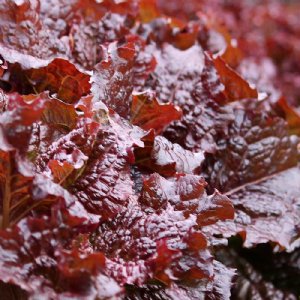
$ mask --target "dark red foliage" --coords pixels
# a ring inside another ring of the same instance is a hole
[[[300,200],[299,137],[300,131],[299,92],[299,22],[296,11],[300,5],[294,1],[225,1],[221,0],[187,1],[136,0],[132,1],[103,0],[0,0],[0,299],[112,299],[140,300],[257,299],[295,299],[299,296]]]
[[[2,281],[16,284],[26,291],[32,297],[41,298],[45,297],[49,298],[66,297],[69,295],[77,295],[78,299],[93,298],[101,298],[109,299],[121,294],[122,290],[112,278],[107,277],[104,273],[106,267],[105,258],[102,253],[81,254],[77,249],[72,249],[69,243],[77,233],[79,224],[74,224],[73,220],[69,220],[65,223],[59,220],[61,217],[53,215],[50,219],[44,218],[26,218],[17,225],[6,231],[1,233],[0,237],[1,245],[1,268],[2,272],[1,277]]]
[[[254,245],[269,242],[277,244],[279,249],[286,249],[290,251],[299,246],[299,213],[300,197],[298,192],[300,187],[300,171],[298,166],[284,171],[241,186],[225,194],[231,199],[235,209],[235,221],[224,224],[216,225],[216,231],[212,230],[214,235],[219,234],[228,237],[233,235],[232,232],[240,233],[245,240],[244,243],[245,247],[253,247]]]
[[[99,215],[104,219],[112,218],[124,207],[126,207],[130,199],[134,195],[133,186],[133,182],[130,175],[130,165],[134,163],[133,147],[138,146],[142,147],[143,143],[140,139],[143,133],[141,129],[132,126],[128,124],[117,115],[111,115],[110,119],[106,120],[107,124],[102,123],[97,133],[86,163],[77,181],[73,183],[71,189],[78,199],[91,213]]]
[[[181,120],[174,122],[171,126],[167,128],[164,134],[171,141],[179,143],[186,148],[196,150],[204,150],[208,152],[215,152],[215,137],[219,134],[226,134],[227,129],[227,125],[232,118],[231,110],[221,105],[227,101],[223,93],[225,88],[221,82],[218,76],[212,60],[203,50],[198,44],[186,50],[180,50],[168,44],[164,44],[163,48],[154,49],[154,55],[157,60],[157,65],[155,70],[146,83],[147,87],[154,89],[160,100],[166,102],[172,102],[183,110],[183,116]]]
[[[191,214],[196,216],[196,221],[199,226],[204,226],[212,224],[219,220],[233,219],[234,211],[231,202],[227,197],[222,195],[217,191],[212,195],[208,196],[205,191],[206,183],[202,177],[193,175],[179,175],[172,180],[167,180],[155,173],[145,180],[140,200],[139,200],[142,204],[155,210],[159,210],[161,208],[166,208],[169,202],[176,210],[183,211],[185,216],[189,216]]]
[[[201,168],[204,158],[203,151],[196,152],[192,152],[181,147],[180,145],[172,143],[165,138],[161,136],[154,137],[154,131],[150,131],[149,133],[142,137],[142,142],[143,140],[145,146],[142,148],[137,148],[135,151],[136,163],[139,165],[161,174],[168,177],[174,175],[176,172],[181,173],[194,174],[198,172]]]
[[[138,51],[143,52],[143,46],[138,38],[136,38],[129,36],[128,38],[130,41],[119,47],[116,42],[111,43],[106,47],[102,47],[103,58],[101,62],[95,66],[95,70],[91,79],[92,81],[92,92],[96,102],[101,101],[108,105],[123,117],[125,118],[129,115],[131,99],[134,88],[134,82],[143,85],[144,81],[140,79],[141,75],[145,77],[152,71],[155,63],[153,59],[147,60],[141,58]]]
[[[137,125],[146,130],[154,129],[157,134],[161,133],[165,127],[173,121],[178,120],[182,117],[182,114],[180,108],[175,106],[172,104],[163,104],[158,101],[153,94],[147,92],[143,93],[134,94],[131,107],[131,124]]]
[[[227,127],[228,135],[218,139],[216,153],[207,157],[207,171],[211,185],[223,191],[227,191],[240,185],[263,177],[269,175],[296,165],[298,161],[298,151],[297,146],[300,140],[294,135],[289,135],[287,124],[282,118],[266,111],[262,111],[258,103],[253,104],[251,99],[233,106],[234,121]]]
[[[224,84],[225,88],[224,93],[228,101],[232,101],[244,99],[249,98],[257,98],[258,94],[256,90],[250,87],[250,84],[246,81],[229,66],[225,62],[219,55],[217,58],[213,58],[214,65],[220,77],[221,82]]]

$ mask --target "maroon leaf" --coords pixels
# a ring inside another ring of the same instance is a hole
[[[24,159],[20,157],[16,151],[12,149],[0,150],[1,161],[0,168],[0,177],[1,187],[0,191],[1,199],[0,205],[1,209],[1,226],[4,228],[16,223],[23,218],[35,210],[48,211],[50,206],[63,200],[70,212],[76,209],[78,211],[74,215],[81,215],[80,218],[87,217],[87,214],[81,205],[75,203],[75,199],[65,190],[51,181],[47,178],[41,175],[34,173],[33,166]]]
[[[173,121],[181,119],[181,113],[180,109],[172,104],[162,104],[158,102],[154,95],[148,92],[142,93],[133,95],[133,98],[131,108],[131,123],[135,125],[139,126],[145,130],[154,129],[157,134],[160,134],[166,126],[170,124]]]
[[[101,61],[102,57],[101,49],[99,45],[117,40],[121,40],[128,33],[133,21],[129,16],[108,12],[99,20],[97,16],[95,21],[87,19],[81,18],[76,22],[73,23],[70,32],[70,38],[72,46],[72,55],[77,63],[87,69],[93,69],[94,66]],[[99,11],[99,3],[96,11]],[[88,17],[92,19],[91,16]]]
[[[17,85],[16,90],[27,93],[39,93],[45,91],[49,91],[57,97],[67,103],[74,103],[79,100],[82,96],[87,95],[90,91],[91,86],[89,82],[90,76],[85,72],[79,69],[69,61],[61,58],[55,58],[55,59],[45,63],[42,67],[30,68],[23,70],[18,63],[9,67],[10,73],[10,81]]]
[[[297,148],[298,140],[297,136],[289,136],[286,124],[283,119],[273,115],[272,112],[262,111],[258,104],[252,105],[251,100],[242,105],[238,104],[234,109],[235,121],[228,127],[228,135],[218,140],[218,149],[215,155],[208,157],[207,164],[208,164],[207,171],[210,183],[213,187],[226,191],[243,184],[272,174],[296,165],[298,161],[298,152]]]
[[[6,60],[10,63],[17,62],[25,66],[33,68],[40,67],[43,63],[42,59],[48,59],[55,55],[66,55],[68,52],[68,44],[56,34],[45,29],[45,25],[40,15],[40,3],[33,0],[27,0],[20,2],[15,0],[11,1],[1,0],[0,9],[1,22],[0,51],[4,58]]]
[[[257,5],[250,1],[192,0],[185,4],[182,0],[169,1],[65,0],[0,0],[0,224],[0,298],[41,299],[222,299],[294,299],[298,293],[300,231],[299,194],[299,106],[299,35],[297,14],[298,4],[273,0]]]
[[[164,44],[162,48],[153,49],[149,46],[148,51],[152,51],[157,61],[157,65],[154,73],[150,75],[146,85],[156,91],[156,95],[161,101],[173,103],[181,108],[183,112],[182,120],[174,122],[163,134],[170,140],[179,144],[188,149],[197,151],[202,150],[213,152],[215,151],[215,140],[217,135],[226,133],[228,124],[232,118],[231,112],[230,108],[223,107],[219,104],[225,103],[225,98],[223,94],[224,88],[219,79],[212,60],[205,54],[200,46],[196,45],[184,51],[179,50],[168,44]]]
[[[0,263],[2,272],[0,278],[3,282],[17,284],[32,297],[56,297],[59,295],[62,297],[70,296],[82,299],[89,297],[93,298],[97,297],[110,299],[117,295],[119,295],[122,291],[115,281],[104,275],[105,261],[103,254],[99,253],[95,253],[88,255],[79,254],[77,250],[69,250],[68,247],[69,240],[72,239],[77,229],[72,223],[61,224],[53,215],[50,219],[45,218],[41,219],[27,218],[10,230],[0,232],[0,238],[1,258]]]
[[[215,66],[220,76],[220,81],[224,84],[225,88],[224,93],[229,101],[240,100],[240,99],[251,98],[257,99],[258,95],[257,90],[251,87],[248,82],[244,79],[228,65],[225,62],[221,57],[212,58]]]
[[[114,43],[111,43],[108,49],[108,57],[103,60],[95,67],[95,71],[92,77],[92,91],[95,97],[96,101],[100,100],[116,111],[122,116],[127,117],[129,110],[129,98],[133,90],[131,83],[133,79],[133,74],[132,70],[134,63],[136,53],[135,52],[134,43],[128,43],[123,46],[119,47]]]
[[[229,299],[231,293],[230,288],[232,279],[234,275],[234,270],[226,267],[218,261],[214,261],[214,279],[212,283],[206,284],[199,284],[195,286],[186,287],[180,284],[173,284],[167,288],[157,285],[151,284],[140,287],[134,286],[129,286],[127,289],[127,300],[139,300],[146,299],[151,297],[165,300],[170,299],[196,300],[204,298],[207,299],[220,299],[222,300]]]
[[[234,211],[230,200],[216,191],[213,195],[208,196],[205,191],[206,183],[203,177],[192,175],[179,175],[173,180],[167,180],[157,174],[153,174],[148,179],[144,181],[144,185],[141,196],[139,200],[143,205],[154,208],[156,210],[165,209],[169,203],[177,210],[183,211],[186,217],[192,214],[196,216],[198,226],[206,226],[215,223],[219,220],[233,219],[234,215]]]
[[[107,48],[102,48],[104,58],[100,63],[95,66],[95,70],[92,79],[92,91],[95,98],[95,102],[100,101],[104,102],[109,108],[111,108],[117,112],[123,117],[128,118],[131,104],[131,95],[134,89],[133,82],[135,86],[142,86],[149,73],[154,69],[154,63],[152,55],[147,56],[143,51],[145,44],[140,38],[133,36],[129,36],[126,43],[120,46],[118,46],[116,42],[109,44]]]
[[[295,167],[259,180],[255,182],[244,185],[226,193],[230,198],[234,206],[236,215],[234,222],[227,222],[216,226],[215,230],[210,228],[212,234],[220,234],[227,237],[239,233],[244,237],[244,246],[248,248],[260,244],[270,242],[278,246],[277,249],[286,249],[290,251],[299,246],[300,238],[298,227],[300,223],[299,212],[300,196],[299,198],[300,180],[300,171],[298,167]]]
[[[94,145],[96,142],[97,135],[99,128],[99,124],[88,119],[81,119],[75,128],[66,135],[59,138],[53,142],[49,141],[46,149],[37,149],[38,153],[35,162],[37,172],[42,172],[51,177],[51,173],[54,180],[63,184],[69,185],[74,183],[79,176],[86,165],[89,157],[93,150]]]
[[[77,54],[72,48],[80,49],[77,42],[82,40],[80,34],[73,30],[69,36],[69,27],[72,23],[76,23],[76,18],[80,17],[86,20],[87,24],[83,30],[88,31],[90,24],[98,22],[109,11],[121,14],[137,14],[137,1],[126,1],[121,3],[111,0],[101,2],[101,4],[93,0],[85,1],[74,0],[68,1],[61,1],[55,0],[38,2],[31,0],[27,0],[22,2],[14,1],[9,2],[2,0],[0,12],[2,32],[7,34],[0,34],[0,51],[8,62],[13,63],[17,62],[27,69],[44,67],[50,63],[50,59],[57,57],[72,58],[72,51],[76,60],[85,66],[94,62],[89,56],[90,61],[86,62],[76,58]],[[87,38],[86,32],[82,35]],[[101,39],[100,42],[105,42]]]
[[[181,212],[175,212],[170,205],[160,213],[155,213],[149,214],[142,212],[138,206],[132,202],[129,206],[120,213],[111,221],[104,222],[99,228],[93,242],[97,251],[102,251],[112,260],[110,273],[118,282],[130,284],[141,284],[154,278],[168,285],[173,280],[184,279],[191,282],[197,282],[206,279],[212,278],[212,267],[211,263],[212,259],[206,247],[207,246],[205,237],[199,232],[194,232],[192,228],[196,223],[193,217],[186,219]],[[166,261],[166,252],[170,254]],[[160,224],[158,228],[155,224]]]
[[[42,94],[38,96],[28,95],[30,96],[23,97],[17,94],[11,94],[6,97],[4,105],[5,112],[0,115],[0,120],[2,147],[2,151],[10,151],[16,148],[23,157],[30,147],[30,142],[34,128],[34,124],[41,119],[44,110],[47,102],[49,99],[46,95]]]
[[[220,255],[227,265],[238,269],[238,276],[236,276],[232,288],[231,298],[236,300],[240,299],[244,299],[249,300],[254,298],[261,300],[267,299],[268,300],[274,299],[279,300],[289,299],[290,300],[297,300],[297,296],[287,290],[279,288],[269,280],[264,279],[264,274],[260,272],[255,268],[244,258],[240,256],[237,252],[232,250],[228,251],[224,251],[224,248],[219,255]],[[264,261],[268,260],[269,264],[269,258],[265,256]],[[256,253],[256,259],[260,259]]]
[[[130,198],[133,194],[133,184],[130,174],[130,163],[134,163],[133,147],[136,146],[142,147],[144,143],[140,140],[144,133],[138,128],[128,124],[116,114],[111,114],[106,124],[104,119],[96,136],[96,140],[93,146],[92,151],[89,155],[89,159],[81,176],[72,186],[72,192],[85,207],[89,212],[99,215],[104,219],[111,218],[120,211],[123,206],[126,206]]]
[[[171,143],[165,138],[160,136],[154,137],[153,131],[152,130],[141,139],[145,142],[145,147],[135,149],[136,161],[138,165],[145,167],[151,170],[159,173],[165,176],[173,176],[176,172],[181,173],[185,173],[192,174],[198,172],[204,159],[204,155],[202,151],[194,153],[190,151],[183,149],[180,145]]]

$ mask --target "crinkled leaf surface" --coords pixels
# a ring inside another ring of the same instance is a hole
[[[75,297],[79,299],[93,298],[112,299],[123,291],[114,280],[105,276],[104,272],[105,266],[105,256],[101,253],[95,253],[88,255],[83,255],[79,253],[77,249],[69,249],[69,242],[76,233],[77,229],[75,224],[62,223],[59,230],[57,227],[59,221],[54,217],[48,219],[44,218],[40,219],[29,218],[25,219],[16,226],[9,230],[0,232],[1,256],[1,273],[0,277],[2,281],[16,284],[26,291],[31,298]]]
[[[199,172],[201,166],[204,159],[204,153],[201,151],[194,153],[181,147],[180,145],[172,143],[163,137],[159,136],[155,137],[153,131],[151,131],[141,138],[145,145],[143,148],[139,148],[135,149],[136,163],[141,166],[145,167],[151,170],[159,173],[165,176],[172,176],[177,172],[191,174]]]
[[[133,193],[133,184],[130,174],[130,163],[134,163],[133,146],[143,146],[143,142],[139,139],[143,136],[142,130],[127,123],[116,115],[112,115],[109,119],[101,124],[99,131],[97,133],[95,142],[84,170],[82,174],[72,186],[72,191],[78,199],[91,213],[99,215],[105,219],[114,217],[128,202]]]
[[[298,4],[272,0],[265,2],[209,0],[184,2],[180,0],[169,1],[65,0],[0,0],[0,211],[2,227],[0,234],[0,297],[23,299],[185,299],[295,299],[298,292],[300,223],[299,216],[299,107],[299,35],[297,13]],[[235,245],[236,235],[243,238],[238,249]]]
[[[205,191],[206,183],[202,177],[194,175],[178,175],[175,181],[167,180],[157,174],[153,174],[148,179],[144,181],[144,187],[141,195],[140,202],[144,205],[156,209],[165,208],[170,203],[176,210],[183,211],[186,216],[195,215],[199,226],[205,226],[215,223],[219,220],[233,219],[234,211],[230,200],[216,191],[213,195],[208,196]]]
[[[214,263],[215,281],[211,284],[206,285],[201,285],[201,284],[187,288],[182,285],[172,284],[169,288],[165,289],[158,285],[146,285],[138,288],[137,286],[128,286],[127,295],[126,299],[131,300],[154,299],[161,299],[165,300],[176,299],[190,300],[207,299],[215,299],[216,296],[219,299],[229,299],[231,293],[230,288],[231,282],[234,275],[233,269],[228,268],[223,265],[219,262],[215,261]]]
[[[98,18],[94,21],[88,19],[82,18],[77,22],[73,22],[70,32],[70,38],[72,42],[72,55],[74,58],[75,62],[87,69],[93,69],[95,65],[101,61],[102,57],[102,53],[99,45],[117,40],[121,40],[125,35],[129,33],[129,30],[132,25],[133,21],[128,15],[122,15],[110,12],[108,12],[100,19]]]
[[[148,75],[154,67],[154,62],[153,57],[143,53],[144,43],[139,39],[131,36],[125,44],[119,46],[114,42],[109,44],[107,48],[103,48],[103,60],[95,66],[95,70],[92,78],[92,92],[96,101],[102,101],[110,108],[116,111],[123,117],[128,118],[130,113],[131,101],[131,95],[134,89],[134,84],[138,86],[143,84]]]
[[[249,102],[245,102],[244,105],[237,104],[234,108],[234,122],[228,127],[228,134],[224,139],[220,138],[217,152],[207,159],[207,168],[211,185],[224,191],[227,191],[240,185],[263,177],[269,175],[296,165],[298,161],[298,152],[297,148],[298,140],[297,136],[289,136],[288,129],[284,120],[266,111],[262,111],[256,103],[253,108]]]
[[[227,193],[234,205],[236,214],[234,222],[229,222],[224,224],[216,225],[216,231],[212,230],[212,232],[227,236],[233,235],[233,232],[239,233],[245,238],[244,247],[252,247],[255,245],[270,242],[278,245],[280,249],[286,249],[290,251],[299,246],[300,239],[299,228],[300,221],[299,216],[299,207],[300,199],[299,195],[300,183],[300,172],[299,167],[294,167],[252,183],[239,187]]]
[[[122,116],[128,116],[130,104],[129,99],[133,90],[132,82],[133,78],[133,74],[132,70],[136,54],[134,44],[128,43],[123,46],[119,47],[115,43],[111,43],[107,51],[107,57],[98,64],[95,68],[95,72],[92,78],[92,90],[96,99],[102,101],[117,112]]]
[[[5,107],[5,111],[0,116],[2,147],[4,151],[15,147],[23,154],[26,152],[29,142],[33,127],[34,122],[38,121],[42,116],[43,111],[45,108],[46,103],[48,99],[42,95],[36,97],[34,96],[23,97],[20,95],[15,93],[9,95],[6,99]],[[4,145],[8,143],[13,147]]]
[[[149,214],[142,212],[138,206],[134,205],[130,205],[127,209],[122,212],[112,221],[103,223],[96,234],[93,243],[98,251],[104,252],[108,257],[112,259],[111,271],[118,281],[129,284],[141,284],[151,279],[156,279],[163,283],[168,284],[173,280],[177,280],[184,279],[188,281],[195,282],[204,279],[212,278],[213,274],[212,258],[207,249],[207,244],[204,235],[199,232],[194,232],[193,227],[196,223],[194,217],[186,219],[182,213],[174,211],[170,206],[160,213],[155,213]],[[120,228],[120,221],[124,225]]]
[[[66,41],[59,39],[58,35],[54,34],[47,30],[40,14],[40,1],[31,0],[19,1],[11,1],[3,0],[0,5],[1,25],[0,46],[3,57],[9,62],[18,62],[24,65],[34,67],[41,66],[41,59],[48,59],[54,55],[64,55],[68,53],[68,45]]]
[[[212,153],[215,149],[215,136],[219,133],[226,133],[227,125],[232,118],[230,109],[220,106],[226,100],[223,94],[224,88],[219,79],[215,68],[211,59],[205,54],[200,46],[196,45],[186,50],[179,50],[169,44],[165,44],[160,48],[154,49],[154,55],[157,61],[157,65],[154,73],[150,75],[146,85],[156,91],[157,96],[161,101],[173,103],[181,108],[183,112],[182,120],[174,122],[163,134],[172,141],[178,143],[186,148],[196,150],[202,149]]]

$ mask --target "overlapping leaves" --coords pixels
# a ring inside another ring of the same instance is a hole
[[[218,1],[198,3],[191,1],[192,12],[187,7],[178,14],[182,20],[165,16],[159,10],[169,13],[178,12],[181,1],[174,1],[172,7],[161,1],[41,1],[3,1],[0,10],[0,150],[0,204],[2,229],[0,233],[0,290],[6,295],[12,286],[17,286],[23,298],[131,299],[228,299],[236,267],[238,275],[232,297],[263,297],[268,294],[281,299],[295,296],[287,291],[280,291],[274,278],[262,283],[250,280],[249,269],[263,281],[263,277],[236,253],[226,247],[227,238],[238,235],[242,237],[244,248],[252,248],[256,245],[269,243],[274,251],[287,251],[297,253],[300,241],[299,196],[299,113],[290,100],[286,101],[273,83],[275,75],[251,60],[243,60],[248,51],[237,48],[228,30],[214,18],[224,11],[224,18],[236,10],[234,5],[229,8]],[[194,21],[187,21],[192,14]]]

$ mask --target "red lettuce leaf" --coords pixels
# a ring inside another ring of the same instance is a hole
[[[2,150],[9,150],[13,147],[16,147],[22,154],[26,153],[27,148],[29,144],[30,138],[33,128],[33,124],[41,118],[46,105],[47,99],[42,95],[36,97],[34,96],[23,97],[18,94],[14,93],[7,96],[6,101],[5,107],[5,111],[0,116],[1,137],[2,141]],[[6,144],[10,144],[10,146],[5,146]]]
[[[121,116],[126,117],[129,113],[130,101],[129,99],[133,90],[132,84],[133,76],[132,70],[134,63],[136,53],[135,48],[133,43],[128,43],[120,47],[117,47],[116,43],[111,43],[107,51],[107,58],[104,58],[100,63],[95,66],[95,71],[92,77],[92,91],[94,96],[97,101],[100,100],[120,114]]]
[[[101,224],[92,242],[96,250],[104,252],[112,261],[110,268],[111,275],[119,282],[130,284],[142,284],[152,279],[156,279],[165,284],[169,284],[171,281],[183,279],[192,282],[197,282],[206,279],[212,279],[213,272],[212,265],[212,258],[207,248],[207,244],[204,235],[199,232],[194,232],[192,227],[196,224],[194,217],[186,219],[181,212],[176,212],[169,206],[160,213],[156,213],[148,214],[142,211],[139,207],[132,203],[111,221],[105,222]]]
[[[156,299],[168,300],[172,299],[195,300],[204,298],[205,299],[216,299],[216,297],[221,300],[229,299],[231,293],[230,288],[232,279],[234,275],[234,270],[226,267],[218,261],[214,261],[214,280],[212,283],[205,285],[201,284],[194,286],[186,287],[182,285],[178,284],[172,284],[169,288],[164,288],[160,285],[150,284],[143,286],[127,286],[127,295],[126,299],[129,300]]]
[[[233,219],[234,215],[234,211],[231,202],[227,197],[222,195],[217,191],[212,195],[208,196],[205,191],[206,183],[203,177],[192,175],[179,175],[173,180],[167,180],[157,174],[152,174],[144,183],[143,189],[139,200],[142,204],[155,210],[164,209],[170,203],[175,210],[183,211],[185,216],[187,217],[191,214],[196,216],[198,226],[205,226],[216,223],[219,220]]]
[[[181,173],[187,173],[189,174],[198,173],[201,167],[202,163],[204,159],[204,155],[202,151],[196,152],[192,152],[181,147],[180,145],[171,143],[166,139],[164,137],[160,136],[155,137],[153,131],[151,131],[141,138],[145,145],[146,146],[137,148],[135,150],[136,163],[141,166],[165,176],[173,176],[176,172]]]
[[[103,120],[96,136],[96,140],[93,146],[84,170],[78,180],[74,182],[71,188],[72,192],[90,213],[100,215],[103,219],[112,218],[126,205],[133,194],[133,184],[130,174],[130,163],[134,163],[134,158],[133,149],[135,146],[144,147],[141,138],[144,134],[142,130],[129,124],[123,120],[116,114],[110,114],[107,120]]]
[[[16,284],[26,291],[30,297],[62,297],[75,297],[79,299],[93,298],[96,297],[110,299],[122,293],[122,290],[113,279],[109,278],[104,274],[105,267],[105,257],[100,253],[93,253],[89,255],[85,255],[81,254],[76,250],[69,249],[69,241],[77,234],[79,222],[75,223],[70,220],[66,219],[64,224],[54,215],[50,218],[37,219],[31,218],[27,218],[9,230],[0,232],[1,255],[1,273],[0,277],[3,282]]]
[[[229,101],[238,100],[248,98],[252,98],[256,99],[258,97],[258,93],[256,89],[250,87],[249,83],[244,79],[237,73],[227,65],[221,57],[217,57],[212,59],[215,66],[220,76],[220,81],[224,84],[225,88],[224,93]]]
[[[244,102],[233,107],[235,117],[234,121],[228,128],[228,135],[219,139],[216,154],[207,158],[207,172],[209,175],[209,181],[212,186],[218,188],[223,192],[252,181],[292,167],[296,165],[298,161],[298,152],[297,147],[298,141],[298,137],[289,135],[286,122],[281,118],[265,110],[262,111],[258,103],[251,103],[249,102]]]
[[[181,119],[182,114],[180,109],[172,104],[162,104],[156,99],[154,95],[149,92],[144,93],[134,94],[133,97],[131,107],[131,123],[135,125],[139,126],[145,130],[155,129],[156,134],[160,134],[166,126],[170,124],[173,121]]]
[[[183,112],[183,118],[167,128],[164,134],[168,139],[179,144],[188,149],[197,151],[201,149],[210,152],[215,152],[215,138],[220,134],[226,134],[228,124],[232,118],[232,114],[230,109],[221,105],[226,102],[223,92],[224,88],[219,79],[212,60],[205,54],[200,46],[196,45],[184,51],[175,48],[168,44],[164,44],[162,48],[152,50],[150,46],[148,51],[154,51],[154,55],[157,61],[157,65],[154,73],[149,76],[146,85],[156,91],[156,95],[161,101],[173,103],[181,108]]]
[[[82,96],[87,95],[90,91],[91,86],[89,82],[90,76],[85,72],[79,69],[69,61],[61,58],[55,58],[55,59],[45,63],[42,67],[24,69],[18,64],[13,64],[8,68],[10,73],[9,81],[14,85],[16,90],[26,94],[31,93],[39,93],[44,91],[48,91],[60,99],[67,103],[74,103],[79,100]]]
[[[281,97],[277,103],[279,107],[280,110],[284,113],[286,121],[287,121],[290,133],[293,134],[297,134],[299,137],[300,133],[299,129],[300,127],[300,112],[295,108],[289,105],[285,99],[285,98]]]
[[[5,229],[0,231],[0,297],[67,299],[210,299],[249,298],[294,299],[299,290],[297,286],[299,241],[299,142],[298,101],[298,21],[292,9],[300,5],[277,3],[273,0],[258,5],[245,1],[234,3],[218,0],[184,3],[180,0],[165,3],[161,1],[31,0],[0,0],[0,191],[1,226]],[[244,239],[240,250],[231,250],[238,234]],[[270,249],[260,257],[259,252],[263,244]],[[235,279],[232,267],[238,269]]]
[[[71,130],[75,128],[77,123],[77,114],[74,106],[65,103],[57,99],[53,98],[51,98],[46,104],[43,112],[42,121],[52,126],[67,128],[67,129]]]
[[[134,86],[142,86],[149,73],[152,71],[155,65],[152,55],[146,55],[143,51],[145,44],[140,38],[133,36],[129,36],[128,41],[119,47],[116,42],[109,44],[107,48],[103,48],[103,58],[101,62],[95,66],[95,70],[92,79],[92,92],[95,98],[94,102],[100,101],[104,102],[108,107],[114,110],[123,117],[127,118],[129,117],[131,102],[131,95],[134,89]]]
[[[21,64],[35,68],[36,67],[40,67],[42,62],[41,59],[49,59],[51,56],[56,55],[64,56],[68,54],[68,43],[52,32],[46,29],[46,27],[40,14],[40,1],[26,0],[21,2],[17,1],[11,1],[1,0],[0,10],[2,34],[0,36],[0,51],[3,56],[9,63],[18,62]]]
[[[271,300],[271,299],[282,300],[288,299],[291,300],[297,300],[297,296],[285,289],[281,289],[277,287],[270,280],[266,280],[264,274],[259,271],[259,269],[253,267],[253,265],[243,257],[240,256],[239,253],[232,249],[225,252],[223,248],[218,254],[222,260],[226,265],[230,265],[238,270],[237,276],[236,276],[232,287],[231,296],[232,299],[244,299],[249,300],[254,298],[257,299],[262,300],[266,299]],[[268,257],[264,257],[264,262],[269,261]],[[260,261],[260,259],[256,252],[256,259]]]
[[[83,119],[80,120],[74,129],[64,136],[59,136],[54,142],[48,141],[47,148],[41,148],[37,149],[38,153],[35,162],[36,168],[38,172],[43,172],[47,174],[47,165],[52,163],[53,161],[57,161],[57,163],[64,164],[65,162],[71,165],[75,169],[81,169],[86,164],[89,155],[91,155],[96,139],[99,128],[99,124],[89,119]]]
[[[16,223],[20,220],[34,211],[42,213],[48,212],[50,207],[60,201],[64,201],[70,213],[79,218],[88,218],[88,214],[80,203],[75,203],[75,198],[60,186],[54,183],[48,178],[39,174],[35,174],[33,166],[27,161],[18,155],[18,153],[14,150],[11,149],[7,150],[0,150],[1,161],[0,168],[0,177],[1,187],[0,191],[1,199],[0,205],[2,214],[1,215],[1,227],[4,228]],[[88,221],[92,221],[91,217]]]
[[[215,230],[210,228],[212,233],[215,235],[219,234],[227,237],[239,233],[244,237],[244,247],[248,248],[260,244],[270,242],[276,246],[277,250],[286,250],[290,251],[299,246],[300,240],[300,233],[298,227],[300,223],[299,212],[300,196],[299,198],[300,180],[300,172],[299,167],[295,167],[248,184],[239,187],[227,193],[228,197],[232,200],[236,214],[234,222],[227,222],[216,226]]]
[[[130,27],[132,26],[133,22],[132,18],[127,15],[121,15],[114,13],[108,12],[100,19],[96,18],[96,21],[87,20],[82,16],[77,22],[73,22],[70,32],[70,39],[72,47],[72,55],[76,63],[77,63],[87,69],[93,69],[95,65],[101,61],[102,57],[102,53],[99,45],[117,40],[121,40],[127,34],[129,34]]]

